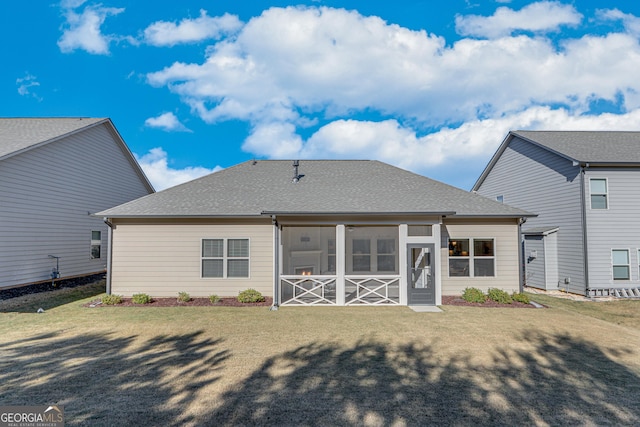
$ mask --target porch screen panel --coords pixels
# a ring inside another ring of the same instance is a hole
[[[281,238],[282,242],[283,275],[336,275],[336,226],[283,226]]]
[[[399,234],[397,226],[348,226],[346,229],[346,257],[345,262],[347,275],[366,275],[370,274],[383,275],[394,275],[399,274],[399,261],[398,256]]]

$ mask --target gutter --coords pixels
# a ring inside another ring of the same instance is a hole
[[[106,291],[107,295],[111,295],[112,263],[112,255],[113,229],[113,225],[107,217],[103,218],[104,223],[108,226],[108,239],[107,262],[106,285]]]
[[[323,211],[319,212],[305,211],[263,211],[261,215],[271,215],[272,217],[275,215],[302,216],[379,216],[395,216],[399,215],[404,216],[451,216],[456,214],[456,211],[440,212],[442,211],[428,212],[399,212],[391,211],[385,212],[345,211],[343,212],[339,211],[331,212]]]

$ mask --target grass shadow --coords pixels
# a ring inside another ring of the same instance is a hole
[[[449,425],[640,425],[640,378],[637,373],[614,361],[593,344],[564,335],[535,334],[522,339],[533,343],[533,348],[527,351],[506,349],[498,350],[491,365],[479,365],[462,356],[445,359],[437,354],[431,346],[417,344],[391,349],[383,343],[361,342],[351,349],[329,344],[306,345],[269,359],[245,382],[224,396],[224,404],[204,424],[227,425]]]
[[[113,338],[102,334],[83,334],[73,337],[61,337],[56,332],[6,343],[0,351],[0,401],[5,405],[41,405],[56,404],[65,406],[66,425],[183,425],[195,422],[184,409],[191,402],[197,400],[198,391],[216,382],[219,378],[218,371],[221,365],[231,355],[221,347],[221,341],[202,337],[202,331],[180,335],[156,336],[146,341],[134,336]]]
[[[0,300],[0,313],[14,312],[21,313],[34,313],[40,308],[46,311],[57,307],[99,295],[105,293],[105,284],[103,280],[95,283],[68,288],[54,289],[46,292],[42,292]]]

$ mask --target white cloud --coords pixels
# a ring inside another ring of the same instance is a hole
[[[245,141],[242,148],[246,151],[262,156],[281,158],[286,158],[295,157],[302,147],[302,141],[301,137],[295,134],[295,126],[289,123],[274,122],[276,123],[261,124],[254,129],[252,133]]]
[[[370,110],[414,120],[422,126],[437,126],[518,111],[534,105],[549,104],[564,104],[573,109],[586,110],[594,98],[613,100],[621,93],[629,110],[639,103],[640,81],[635,77],[640,65],[640,47],[636,38],[625,34],[613,34],[562,40],[559,47],[546,38],[521,36],[489,40],[461,39],[448,48],[441,37],[388,24],[376,17],[363,17],[356,12],[325,8],[290,8],[273,8],[248,22],[236,38],[219,42],[211,48],[203,64],[179,62],[146,76],[153,86],[165,86],[182,97],[197,115],[207,122],[235,119],[272,123],[277,121],[297,124],[302,113],[320,113],[329,118],[346,116],[355,111]]]
[[[187,167],[183,169],[174,169],[169,166],[167,153],[161,147],[157,147],[152,149],[141,157],[135,156],[147,177],[157,191],[165,189],[197,178],[223,169],[220,166],[210,169],[202,167]]]
[[[268,126],[265,132],[259,129],[248,139],[261,141],[259,146],[246,147],[264,155],[270,146],[276,145],[283,140],[296,140],[296,144],[289,146],[289,150],[272,151],[269,158],[376,159],[424,174],[432,167],[453,164],[458,160],[487,156],[494,151],[510,130],[640,130],[640,108],[625,114],[580,115],[571,113],[567,110],[539,106],[517,113],[491,119],[481,119],[470,121],[457,128],[444,128],[436,132],[419,137],[411,127],[404,127],[394,119],[378,122],[351,120],[337,120],[322,127],[305,141],[301,141],[292,128],[271,133]]]
[[[157,128],[169,132],[191,132],[191,130],[185,127],[179,120],[174,113],[170,112],[165,112],[156,117],[152,117],[145,120],[145,126],[153,128]]]
[[[107,17],[117,15],[123,12],[125,8],[109,8],[98,5],[94,5],[86,6],[81,13],[77,13],[73,9],[82,5],[85,1],[68,1],[63,3],[63,7],[66,7],[64,13],[66,21],[63,27],[63,33],[58,41],[58,45],[61,51],[65,53],[73,52],[77,49],[84,50],[92,54],[109,54],[109,43],[113,40],[120,37],[111,36],[102,34],[101,27]]]
[[[460,35],[493,38],[506,36],[517,30],[537,32],[557,31],[563,25],[575,26],[580,23],[582,16],[572,5],[567,5],[552,1],[544,1],[530,4],[518,11],[505,7],[498,8],[494,14],[488,17],[475,15],[456,16],[456,30]]]
[[[149,84],[174,91],[202,119],[209,123],[231,119],[250,121],[253,133],[244,141],[243,150],[269,158],[375,158],[424,173],[427,167],[450,164],[453,160],[488,157],[511,128],[541,129],[640,129],[640,80],[636,78],[640,63],[640,43],[632,33],[584,34],[575,38],[522,35],[486,39],[462,38],[453,44],[425,31],[415,31],[339,8],[271,8],[247,22],[237,34],[210,45],[203,63],[178,62],[146,76]],[[506,25],[493,16],[494,21],[476,21],[478,30],[488,34],[491,22],[497,32],[527,28],[534,32],[558,29],[560,25],[578,24],[583,17],[571,6],[541,1],[514,13],[513,23]],[[595,100],[607,100],[617,105],[624,114],[596,114],[589,112]],[[353,113],[374,112],[390,120],[375,122],[352,120]],[[603,19],[621,19],[630,27],[635,17],[610,10]],[[326,123],[305,140],[300,135],[300,130],[314,125],[314,119]]]
[[[184,19],[178,23],[174,22],[160,21],[155,22],[148,26],[144,31],[144,38],[147,43],[157,46],[171,46],[182,43],[189,43],[209,39],[218,39],[223,35],[232,34],[241,28],[242,23],[237,16],[226,13],[220,17],[208,17],[206,10],[200,10],[200,17],[193,19]]]
[[[611,10],[597,10],[597,16],[601,19],[606,20],[617,21],[621,21],[627,32],[637,37],[640,36],[640,18],[637,17],[631,14],[626,14],[617,9],[613,9]]]
[[[41,85],[37,80],[37,77],[27,72],[24,77],[15,79],[18,86],[17,91],[22,96],[31,96],[35,98],[40,101],[43,99],[33,90]]]

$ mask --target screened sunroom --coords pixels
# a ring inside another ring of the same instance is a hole
[[[406,265],[406,252],[401,251],[401,241],[407,239],[407,227],[398,225],[353,225],[340,224],[316,226],[282,225],[280,235],[281,273],[279,279],[281,305],[397,305],[402,303],[402,283],[406,283],[406,275],[401,266]],[[428,257],[416,258],[424,267],[429,263],[428,267],[412,272],[417,276],[416,286],[434,286],[433,271],[433,247]],[[420,233],[431,238],[431,225],[420,227]],[[402,228],[404,239],[399,235]]]

